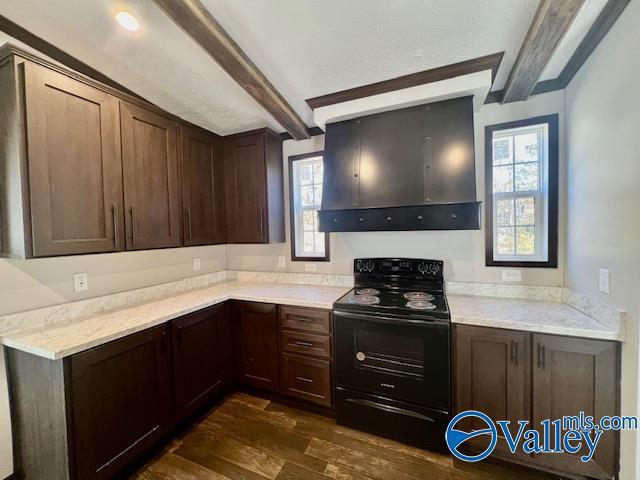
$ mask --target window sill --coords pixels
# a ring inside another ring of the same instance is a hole
[[[303,257],[295,256],[291,258],[291,261],[310,262],[329,262],[330,260],[329,256],[323,257]]]
[[[509,261],[492,260],[486,259],[486,267],[509,267],[532,268],[558,268],[557,261],[517,261],[519,260]]]

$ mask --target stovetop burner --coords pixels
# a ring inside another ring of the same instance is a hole
[[[407,292],[403,294],[404,298],[410,301],[425,301],[429,302],[435,298],[432,294],[426,292],[420,291],[414,291],[412,292]]]
[[[379,295],[380,291],[374,288],[362,288],[360,289],[356,289],[356,294],[359,295],[365,295],[374,296]]]
[[[436,309],[436,305],[428,301],[420,300],[413,300],[415,301],[411,301],[407,302],[407,306],[412,309],[419,310],[432,310]]]
[[[374,305],[380,303],[380,299],[373,295],[369,295],[357,294],[349,297],[349,302],[356,304],[363,305]]]

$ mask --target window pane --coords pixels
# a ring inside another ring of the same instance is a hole
[[[322,161],[321,161],[314,163],[313,167],[314,183],[322,183],[323,179],[323,165]]]
[[[535,225],[535,197],[523,197],[516,199],[516,223],[519,225]]]
[[[517,164],[515,167],[515,183],[517,191],[529,191],[538,189],[538,163],[528,163],[524,164]]]
[[[500,226],[507,226],[514,225],[514,199],[507,199],[503,200],[498,200],[496,203],[497,225]]]
[[[509,192],[513,191],[513,166],[498,166],[493,168],[493,192],[499,193],[500,192]]]
[[[304,232],[303,235],[303,249],[305,253],[313,253],[314,251],[314,241],[315,233],[311,231],[312,232]]]
[[[320,206],[322,202],[322,185],[314,185],[314,205]]]
[[[515,135],[515,163],[532,162],[536,162],[540,159],[538,158],[539,146],[539,136],[537,132],[530,133]]]
[[[535,254],[535,228],[531,226],[525,227],[516,227],[517,233],[517,255],[531,255]]]
[[[321,253],[325,251],[325,244],[324,246],[325,235],[324,233],[316,232],[315,235],[315,243],[316,253]]]
[[[306,231],[313,231],[315,227],[315,214],[316,212],[312,210],[304,210],[302,213],[303,230]]]
[[[314,187],[310,185],[308,186],[302,186],[300,190],[301,204],[303,206],[315,206],[314,199]]]
[[[311,164],[304,164],[299,167],[299,176],[301,185],[307,185],[312,183],[313,179],[312,175],[313,171],[312,168],[313,168]]]
[[[505,138],[499,138],[493,140],[493,165],[500,165],[513,163],[512,156],[512,145],[513,137],[507,137]]]
[[[514,254],[514,245],[515,241],[514,228],[512,227],[497,227],[497,246],[498,254],[505,255]]]

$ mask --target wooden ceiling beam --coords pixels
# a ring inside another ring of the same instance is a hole
[[[526,100],[534,89],[545,67],[562,39],[565,35],[583,4],[585,0],[541,0],[538,9],[507,80],[504,90],[503,103]]]
[[[240,47],[223,28],[199,0],[154,0],[157,5],[180,27],[195,41],[250,95],[263,107],[296,139],[305,139],[310,137],[305,123],[266,77]]]
[[[375,95],[448,79],[485,70],[492,70],[492,81],[494,80],[503,56],[504,51],[488,55],[407,75],[371,84],[361,86],[305,100],[309,107],[313,109]]]

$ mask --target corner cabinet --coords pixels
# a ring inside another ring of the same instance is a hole
[[[285,241],[282,139],[278,134],[267,129],[224,137],[225,162],[225,180],[227,223],[227,243],[281,243]]]
[[[576,415],[581,411],[598,419],[605,415],[619,415],[620,350],[617,342],[586,339],[462,325],[455,325],[455,411],[459,412],[472,409],[486,413],[493,419],[528,420],[533,428],[541,429],[540,422],[545,419],[554,420],[563,416]],[[500,438],[493,455],[504,460],[518,462],[557,474],[566,474],[601,479],[617,478],[619,432],[607,431],[602,436],[593,459],[586,463],[580,461],[579,454],[543,454],[530,456],[523,453],[513,454],[507,449],[504,439]],[[471,450],[483,451],[486,445],[472,441]],[[467,424],[464,428],[471,430],[475,426]]]

